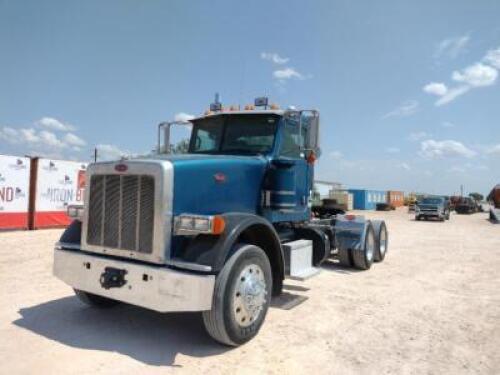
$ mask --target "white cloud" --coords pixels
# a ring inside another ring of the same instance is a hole
[[[306,77],[293,68],[289,67],[287,67],[279,70],[275,70],[273,73],[273,77],[281,81],[283,81],[294,78],[297,79],[302,80],[306,78]]]
[[[454,166],[450,168],[449,171],[455,173],[465,173],[466,169],[460,166]]]
[[[500,144],[496,144],[496,145],[489,147],[486,151],[487,154],[496,155],[500,156]]]
[[[427,159],[435,159],[451,157],[463,157],[470,158],[476,155],[476,152],[468,148],[460,142],[452,140],[448,140],[438,141],[430,139],[421,142],[421,148],[419,154],[423,157]]]
[[[2,127],[0,130],[0,138],[12,145],[16,145],[19,153],[27,153],[31,155],[45,156],[56,155],[59,157],[74,158],[72,154],[67,152],[63,154],[60,152],[64,150],[67,151],[80,152],[82,147],[87,144],[83,139],[72,133],[67,133],[60,137],[54,133],[46,130],[39,130],[32,128],[22,128]]]
[[[423,91],[427,93],[439,96],[442,96],[446,94],[448,90],[445,84],[442,83],[432,82],[424,86]]]
[[[481,87],[491,86],[497,82],[498,72],[496,68],[500,69],[500,48],[494,50],[490,50],[481,61],[471,65],[461,70],[454,70],[450,78],[460,85],[452,88],[447,87],[444,83],[440,83],[432,82],[426,85],[423,89],[427,93],[439,96],[439,98],[435,103],[436,106],[441,106],[449,103],[473,89]]]
[[[471,88],[469,86],[463,85],[465,86],[459,86],[448,90],[447,94],[438,99],[435,103],[436,106],[441,106],[449,103],[454,100],[458,97],[468,92]]]
[[[495,83],[498,73],[496,69],[481,63],[477,63],[466,68],[461,71],[454,71],[452,75],[452,79],[458,82],[467,84],[473,87],[478,87],[489,86]]]
[[[31,128],[25,128],[17,129],[9,127],[0,128],[0,138],[4,139],[7,143],[14,144],[38,144],[41,140],[40,136],[35,129]]]
[[[410,116],[414,114],[418,111],[419,107],[419,103],[418,102],[414,100],[410,100],[403,103],[397,108],[385,114],[382,118],[399,117],[405,117]]]
[[[54,118],[48,117],[43,117],[35,123],[38,127],[42,127],[48,129],[59,131],[73,131],[77,129],[72,125],[67,123],[64,123]]]
[[[489,64],[498,69],[500,69],[500,48],[498,48],[494,50],[489,50],[483,60],[484,61]]]
[[[0,139],[4,139],[6,141],[10,143],[14,143],[12,142],[15,141],[18,136],[18,132],[16,129],[8,127],[2,127],[4,128],[0,128]]]
[[[388,153],[389,153],[393,154],[401,152],[400,151],[400,149],[396,147],[389,147],[384,150]]]
[[[442,125],[442,127],[448,128],[452,128],[456,126],[453,123],[449,122],[443,122]]]
[[[67,146],[53,133],[48,131],[43,130],[38,133],[38,135],[40,139],[40,143],[46,145],[50,147],[59,148],[63,148]]]
[[[332,159],[336,160],[339,160],[343,158],[343,156],[342,152],[338,151],[333,151],[329,153],[329,155]]]
[[[118,147],[114,145],[108,144],[100,144],[96,146],[97,150],[98,161],[109,160],[115,160],[119,159],[123,156],[126,156],[130,154],[128,151],[122,150]]]
[[[409,137],[409,140],[413,141],[417,141],[429,136],[429,134],[425,132],[421,131],[422,132],[414,132],[410,133]]]
[[[81,138],[72,133],[67,133],[64,137],[63,139],[66,144],[72,146],[78,147],[82,147],[86,145],[86,142]]]
[[[35,129],[31,128],[23,128],[19,130],[20,136],[20,138],[14,141],[18,141],[26,143],[37,143],[40,141],[40,137],[37,133]]]
[[[470,35],[464,35],[458,37],[443,39],[437,46],[434,55],[435,58],[441,58],[442,56],[446,56],[453,59],[459,56],[465,49],[470,40]]]
[[[404,163],[402,163],[398,166],[403,169],[408,171],[411,170],[411,166],[410,168],[409,164],[402,162]]]
[[[193,115],[182,112],[178,113],[177,113],[174,118],[175,121],[187,122],[192,119],[196,117]]]
[[[282,65],[280,64],[286,64],[289,60],[289,58],[282,57],[276,53],[265,52],[261,52],[261,56],[260,54],[261,59],[271,61],[276,64]]]

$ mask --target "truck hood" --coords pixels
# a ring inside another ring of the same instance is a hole
[[[173,209],[173,215],[186,213],[212,215],[228,212],[238,212],[257,213],[260,206],[263,181],[268,165],[268,161],[265,157],[259,156],[191,155],[168,155],[161,159],[171,161],[174,170]]]

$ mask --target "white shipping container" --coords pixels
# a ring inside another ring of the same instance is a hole
[[[4,155],[0,155],[0,229],[5,229],[26,228],[28,224],[29,188],[30,172],[30,159],[25,157],[20,157]]]
[[[66,214],[66,207],[70,204],[83,204],[85,181],[85,174],[87,163],[48,159],[38,159],[37,173],[36,196],[34,218],[34,228],[65,225],[69,224],[70,220]]]

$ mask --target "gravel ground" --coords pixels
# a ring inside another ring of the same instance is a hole
[[[369,212],[366,216],[386,218],[390,234],[390,248],[385,261],[364,272],[341,268],[332,262],[324,266],[319,275],[303,283],[286,280],[286,294],[274,301],[261,332],[253,341],[239,348],[229,349],[215,343],[205,334],[199,314],[160,314],[124,304],[112,310],[100,311],[82,305],[73,295],[71,289],[51,275],[52,245],[59,237],[61,230],[0,233],[0,354],[2,374],[60,373],[107,374],[173,372],[202,373],[325,373],[356,374],[471,373],[500,374],[500,226],[488,223],[486,214],[453,215],[449,222],[414,222],[403,209],[393,212]],[[304,302],[289,310],[283,308],[284,302],[306,297]]]

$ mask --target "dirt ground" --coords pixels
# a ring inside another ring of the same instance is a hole
[[[453,214],[449,222],[414,222],[403,209],[395,212],[369,212],[366,216],[386,218],[390,233],[390,248],[385,261],[364,272],[341,268],[334,263],[327,264],[319,275],[302,283],[286,280],[286,295],[274,301],[261,332],[253,341],[239,348],[229,349],[214,342],[206,335],[199,314],[161,314],[126,305],[108,311],[96,310],[82,305],[73,295],[71,289],[51,275],[52,245],[60,236],[61,230],[0,233],[0,372],[5,374],[58,373],[106,374],[183,372],[190,373],[262,373],[415,374],[500,373],[500,226],[488,223],[486,214],[464,215]],[[283,308],[288,300],[300,300],[302,295],[308,299],[288,311]]]

